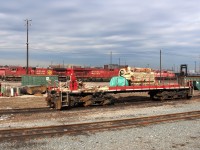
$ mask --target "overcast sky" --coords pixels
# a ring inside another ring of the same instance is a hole
[[[199,70],[200,63],[200,0],[164,0],[160,1],[152,0],[145,0],[141,1],[135,0],[107,0],[105,1],[99,0],[10,0],[0,0],[1,3],[0,8],[0,65],[21,65],[26,66],[26,24],[25,19],[31,19],[29,30],[29,65],[34,66],[39,66],[43,67],[52,64],[73,64],[89,66],[102,66],[111,62],[111,51],[112,53],[112,63],[119,64],[127,64],[131,66],[159,68],[160,56],[160,48],[162,51],[162,62],[163,68],[170,69],[175,66],[176,70],[182,64],[188,64],[190,69],[194,69],[196,60],[196,65]]]

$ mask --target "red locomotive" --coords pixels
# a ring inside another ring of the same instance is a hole
[[[166,70],[162,71],[161,72],[161,77],[160,75],[160,71],[159,70],[155,70],[157,71],[154,71],[155,75],[155,78],[160,79],[158,78],[162,77],[160,78],[165,80],[166,79],[175,79],[176,77],[175,73],[171,71]]]
[[[6,67],[1,67],[0,70],[0,78],[1,80],[12,81],[20,81],[22,76],[25,75],[26,75],[26,69],[25,67],[17,66],[4,66]],[[53,75],[53,73],[52,69],[45,68],[41,68],[31,67],[28,69],[28,74],[33,75]]]
[[[100,68],[93,68],[89,67],[85,68],[79,67],[68,68],[54,67],[43,68],[35,67],[30,67],[28,70],[28,74],[33,75],[58,75],[60,81],[66,81],[67,77],[68,77],[71,75],[72,71],[73,70],[76,77],[81,80],[84,81],[109,81],[113,76],[117,76],[119,73],[120,68],[116,68],[110,69],[108,67]],[[1,80],[12,81],[21,81],[21,77],[24,75],[26,75],[26,67],[16,66],[3,66],[5,67],[0,67],[0,78]],[[162,71],[161,74],[161,78],[164,79],[173,79],[175,78],[175,74],[173,72],[169,71]],[[160,78],[160,71],[154,71],[155,75],[155,78]]]

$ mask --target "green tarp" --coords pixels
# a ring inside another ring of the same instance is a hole
[[[119,76],[114,76],[116,77],[112,77],[109,84],[111,86],[128,86],[129,85],[127,80],[123,77]]]

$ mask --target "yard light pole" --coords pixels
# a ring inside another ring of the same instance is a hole
[[[161,82],[161,76],[162,64],[161,53],[161,49],[160,52],[160,84]]]
[[[29,27],[28,29],[29,25],[29,21],[33,21],[31,20],[25,19],[27,20],[23,20],[26,21],[27,31],[27,44],[26,42],[27,48],[27,55],[26,59],[27,57],[27,61],[26,74],[28,75],[29,59],[29,48],[28,37],[28,33],[29,29],[28,31]]]
[[[112,69],[112,50],[110,53],[110,69]]]

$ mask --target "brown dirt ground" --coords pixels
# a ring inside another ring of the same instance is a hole
[[[47,106],[46,103],[45,99],[46,97],[45,95],[43,96],[26,96],[10,97],[1,97],[0,100],[0,109],[14,109],[31,108],[36,108],[45,107]]]

